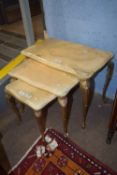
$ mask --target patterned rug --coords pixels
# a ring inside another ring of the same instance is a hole
[[[45,138],[49,138],[44,140],[43,142],[41,138],[37,140],[15,167],[8,173],[11,175],[116,175],[117,173],[112,170],[108,167],[99,161],[94,158],[94,157],[87,153],[74,143],[68,138],[63,136],[63,135],[52,129],[48,129],[45,134]],[[37,150],[42,144],[44,146],[42,147],[47,149],[43,149],[41,151],[41,157]],[[51,148],[52,148],[54,144],[54,149],[50,151],[48,148],[47,150],[49,144],[51,144]],[[53,145],[50,143],[54,143]]]

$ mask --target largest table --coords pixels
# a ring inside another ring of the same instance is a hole
[[[80,81],[80,87],[83,93],[83,122],[82,126],[85,127],[87,114],[90,104],[92,92],[91,83],[92,78],[101,70],[106,66],[108,67],[107,70],[107,74],[105,84],[103,90],[103,96],[104,100],[105,98],[106,91],[112,76],[114,66],[112,61],[110,60],[113,58],[113,54],[110,52],[105,51],[94,48],[89,47],[78,43],[74,43],[56,39],[50,38],[52,39],[47,39],[42,41],[40,45],[40,43],[36,43],[36,44],[22,51],[22,54],[35,60],[60,70],[63,71],[70,73],[76,76]]]

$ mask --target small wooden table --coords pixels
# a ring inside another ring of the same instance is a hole
[[[20,112],[16,104],[16,98],[23,106],[23,104],[29,106],[33,111],[38,122],[39,128],[42,136],[45,130],[46,126],[45,120],[46,122],[46,117],[45,112],[47,107],[45,107],[57,97],[55,95],[41,89],[37,88],[34,87],[28,84],[23,81],[19,80],[11,79],[11,82],[5,87],[5,91],[6,95],[7,98],[10,103],[13,110],[17,115],[20,120],[21,120],[21,117]]]
[[[62,71],[70,73],[76,76],[80,81],[80,87],[83,93],[83,122],[82,127],[85,128],[87,112],[88,112],[89,106],[91,99],[92,90],[91,87],[91,81],[92,77],[106,66],[108,67],[107,72],[106,80],[103,91],[103,99],[105,99],[106,91],[112,76],[114,67],[113,62],[111,62],[113,55],[111,52],[104,51],[100,50],[76,43],[68,42],[60,40],[54,39],[47,39],[43,41],[42,40],[41,44],[36,43],[36,44],[22,51],[22,54],[35,60],[42,63]]]

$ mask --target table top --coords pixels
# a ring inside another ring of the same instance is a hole
[[[77,85],[79,81],[77,77],[73,75],[48,66],[44,64],[38,62],[32,59],[28,58],[16,67],[10,72],[9,73],[10,76],[17,78],[24,81],[33,86],[37,88],[40,88],[44,90],[48,91],[60,97],[62,97],[66,96],[71,89],[76,85]]]
[[[74,74],[80,79],[85,79],[90,77],[96,72],[100,70],[113,56],[114,55],[110,52],[99,50],[100,49],[91,48],[85,45],[82,45],[78,43],[74,43],[60,40],[54,39],[45,39],[41,44],[41,45],[37,43],[30,47],[23,50],[22,53],[22,54],[35,60],[53,67],[70,73]]]
[[[23,103],[28,105],[29,106],[33,109],[36,110],[40,110],[44,107],[50,102],[56,98],[56,96],[55,95],[43,90],[30,85],[25,82],[21,80],[14,80],[5,87],[5,91],[9,94],[14,96],[17,99]]]

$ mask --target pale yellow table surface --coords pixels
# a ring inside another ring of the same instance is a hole
[[[96,72],[102,68],[113,56],[111,52],[108,52],[89,47],[84,45],[78,44],[73,43],[55,39],[47,39],[42,42],[41,44],[42,45],[36,44],[22,51],[22,54],[36,60],[40,62],[56,68],[70,73],[74,74],[80,79],[86,79],[90,77]]]
[[[17,99],[21,102],[28,105],[30,107],[34,110],[40,110],[44,107],[50,102],[56,98],[56,96],[55,95],[43,90],[30,85],[23,81],[19,80],[16,80],[10,83],[5,87],[5,91],[9,94],[16,98]]]
[[[69,91],[76,85],[77,85],[79,81],[77,77],[71,74],[61,71],[57,69],[52,68],[46,65],[29,58],[28,58],[12,70],[9,74],[11,76],[22,80],[37,88],[40,88],[48,91],[60,97],[66,96]]]

